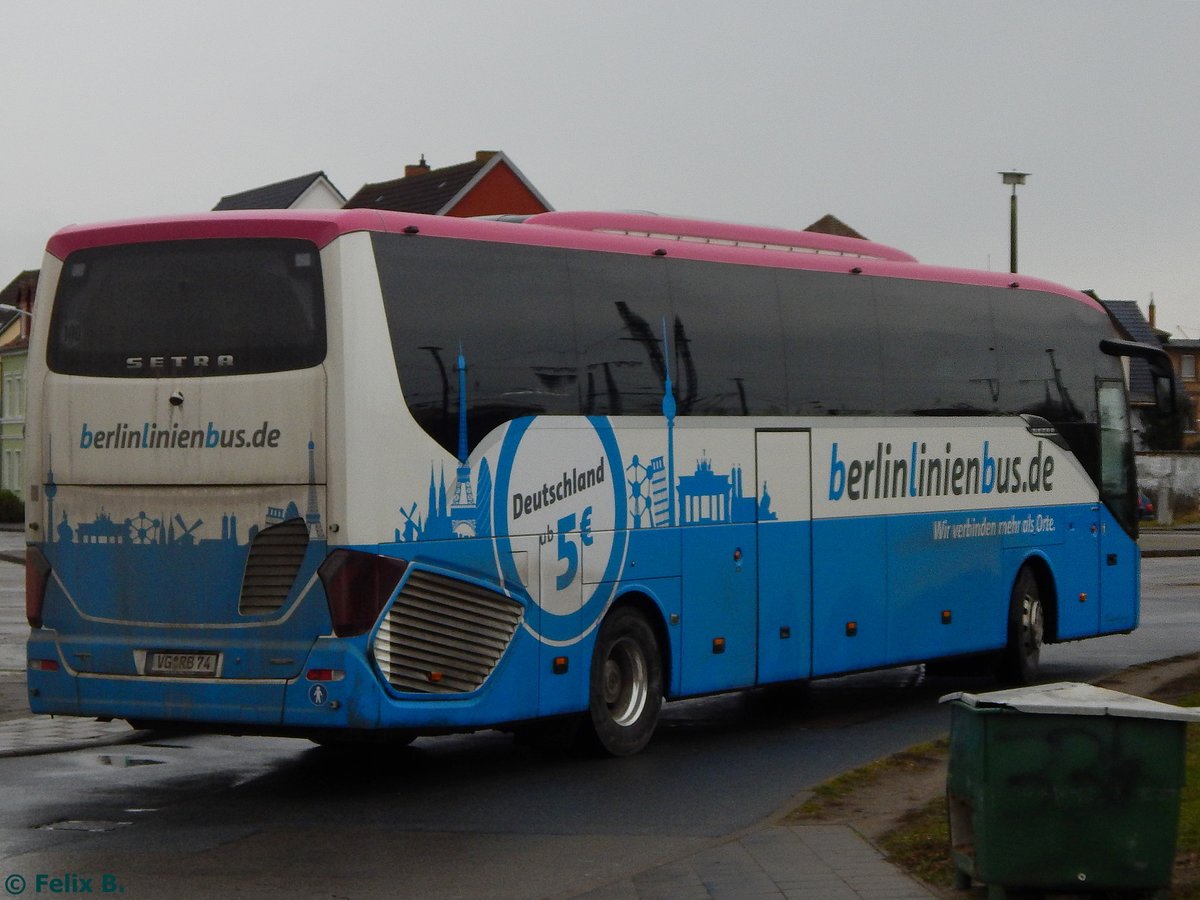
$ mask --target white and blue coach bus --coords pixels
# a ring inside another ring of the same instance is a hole
[[[64,229],[48,242],[29,356],[28,681],[32,710],[233,733],[294,734],[323,741],[567,723],[607,754],[633,754],[649,741],[663,700],[969,654],[992,655],[1012,679],[1033,678],[1041,644],[1133,630],[1139,622],[1135,487],[1121,356],[1144,355],[1162,375],[1170,369],[1160,351],[1118,341],[1103,309],[1090,297],[1037,279],[923,266],[904,253],[869,241],[642,215],[555,212],[505,222],[354,210],[209,214]]]

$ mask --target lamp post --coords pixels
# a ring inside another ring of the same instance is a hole
[[[1012,185],[1012,192],[1010,202],[1010,273],[1017,273],[1017,199],[1016,186],[1025,184],[1025,180],[1029,173],[1010,171],[998,173],[1002,176],[1003,185]]]
[[[29,336],[29,330],[33,317],[32,312],[9,303],[0,303],[0,316],[15,314],[18,318],[26,320],[21,322],[19,334],[19,338],[23,339]]]

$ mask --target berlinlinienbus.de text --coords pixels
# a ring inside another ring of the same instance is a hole
[[[274,448],[279,446],[282,431],[265,420],[258,429],[238,428],[218,428],[210,421],[205,428],[183,428],[177,422],[167,427],[159,427],[156,423],[144,422],[141,427],[119,422],[114,428],[92,430],[86,422],[82,425],[79,447],[83,449],[108,450],[163,449]]]
[[[839,456],[839,443],[833,442],[831,451],[828,499],[832,501],[849,500],[866,500],[1044,492],[1053,491],[1054,456],[1044,451],[1044,442],[1038,440],[1035,456],[1027,459],[1017,456],[993,456],[990,451],[990,441],[983,441],[981,453],[964,455],[956,453],[951,442],[931,449],[926,442],[913,441],[910,446],[896,453],[891,443],[878,442],[874,456],[846,460]]]

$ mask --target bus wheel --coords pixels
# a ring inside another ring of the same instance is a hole
[[[662,665],[658,645],[653,630],[644,617],[633,608],[623,607],[614,611],[602,623],[593,654],[590,678],[586,736],[593,749],[610,756],[631,756],[644,748],[652,736],[662,704]]]
[[[1037,678],[1040,654],[1044,636],[1044,609],[1037,580],[1030,568],[1026,565],[1020,571],[1012,589],[1008,619],[1008,641],[1004,653],[1000,675],[1004,681],[1021,685],[1030,684]]]

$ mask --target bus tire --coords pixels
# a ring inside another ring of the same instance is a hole
[[[1008,639],[1003,655],[1000,674],[1003,681],[1019,685],[1031,684],[1037,678],[1044,635],[1045,611],[1038,580],[1029,566],[1023,566],[1018,573],[1011,592],[1007,629]]]
[[[661,655],[653,629],[642,614],[632,607],[621,607],[609,614],[601,625],[593,653],[589,682],[589,706],[585,719],[584,735],[589,748],[602,754],[616,757],[632,755],[643,749],[652,737],[661,707],[663,694],[663,673]]]

